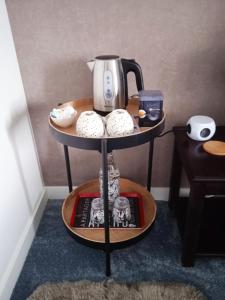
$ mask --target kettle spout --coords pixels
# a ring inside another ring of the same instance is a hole
[[[91,72],[93,71],[95,63],[95,60],[91,60],[87,62],[87,64]]]

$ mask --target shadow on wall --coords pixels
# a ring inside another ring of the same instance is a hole
[[[63,102],[78,98],[89,97],[92,95],[92,75],[86,64],[87,58],[79,58],[79,59],[59,61],[53,65],[49,65],[45,72],[44,91],[45,100],[54,106],[61,102]]]
[[[33,125],[33,129],[39,156],[41,158],[40,163],[45,185],[53,185],[46,180],[47,177],[52,181],[57,183],[57,185],[63,185],[57,180],[60,180],[60,175],[66,179],[66,172],[64,172],[65,167],[63,163],[63,146],[56,141],[50,133],[48,120],[49,114],[53,107],[57,107],[57,104],[52,104],[46,100],[45,102],[38,102],[35,97],[34,101],[30,102],[29,107],[30,117],[32,121]]]
[[[66,185],[67,183],[66,169],[65,165],[64,156],[63,145],[59,144],[51,135],[48,126],[42,126],[44,121],[47,125],[46,121],[46,117],[52,109],[54,107],[61,103],[80,98],[90,97],[92,93],[92,75],[86,64],[87,58],[79,58],[79,59],[59,61],[54,65],[48,65],[45,76],[43,98],[46,103],[44,103],[46,110],[41,112],[42,119],[34,121],[36,125],[38,124],[36,131],[36,135],[39,139],[38,144],[39,150],[42,155],[42,169],[46,185]],[[74,186],[77,185],[87,180],[92,179],[97,177],[100,166],[100,157],[98,152],[93,151],[89,151],[73,148],[69,148],[69,152],[71,164],[71,169]],[[44,136],[48,136],[48,139],[43,142]],[[33,109],[37,109],[34,104]],[[42,132],[39,132],[39,127]],[[34,116],[35,118],[36,113],[35,111]]]
[[[225,95],[225,47],[217,48],[213,45],[203,50],[196,50],[190,54],[190,53],[180,59],[178,64],[180,70],[178,75],[174,77],[175,82],[179,80],[179,90],[176,91],[181,95],[179,105],[182,112],[181,116],[176,118],[178,122],[181,121],[186,122],[190,116],[199,114],[211,116],[215,121],[217,125],[224,125],[224,117],[225,103],[224,99]],[[185,106],[185,111],[181,108]]]
[[[17,112],[15,112],[12,116],[11,122],[7,125],[7,128],[6,128],[11,145],[12,150],[13,150],[17,165],[20,177],[24,191],[29,211],[31,213],[33,212],[34,208],[31,202],[31,198],[29,194],[29,184],[25,175],[26,170],[26,166],[24,166],[25,158],[26,160],[25,153],[30,151],[27,148],[26,139],[22,139],[26,126],[23,124],[27,124],[28,120],[27,119],[27,113],[28,112],[23,109],[19,110],[17,107]]]

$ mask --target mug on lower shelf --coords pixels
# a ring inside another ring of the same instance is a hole
[[[89,227],[98,227],[102,224],[104,224],[104,208],[103,199],[101,198],[94,198],[92,201],[91,205],[90,220],[88,228]]]
[[[113,219],[113,226],[116,227],[120,227],[120,225],[123,227],[129,227],[129,222],[131,218],[131,213],[129,201],[126,197],[119,196],[121,197],[116,198],[114,204],[112,215]]]

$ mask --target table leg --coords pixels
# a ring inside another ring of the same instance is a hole
[[[66,145],[64,145],[64,153],[66,165],[67,177],[68,184],[69,190],[70,194],[71,193],[73,189],[72,184],[71,172],[70,163],[68,148],[68,146]]]
[[[152,165],[153,157],[154,143],[154,139],[152,139],[149,143],[149,151],[148,166],[147,182],[147,188],[149,192],[151,189],[152,173]]]
[[[201,223],[204,204],[204,192],[203,185],[199,183],[192,183],[190,187],[190,197],[188,201],[184,231],[182,245],[182,266],[190,267],[194,265],[194,257],[197,249],[199,237],[200,227]]]
[[[106,276],[110,276],[111,275],[110,258],[110,240],[109,221],[109,217],[108,198],[108,168],[107,153],[108,155],[107,148],[107,141],[106,139],[102,139],[101,148],[102,156],[102,160],[103,180],[103,189],[104,209],[104,216],[105,242],[106,264]]]
[[[179,192],[181,180],[182,166],[177,149],[176,148],[176,144],[174,144],[173,159],[172,164],[172,168],[170,182],[170,186],[169,199],[168,204],[171,209],[175,208],[175,205],[178,200],[179,196]]]

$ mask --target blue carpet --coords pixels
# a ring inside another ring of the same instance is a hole
[[[111,256],[112,279],[123,282],[146,281],[182,282],[191,284],[198,288],[210,299],[220,300],[225,299],[225,260],[217,258],[197,258],[194,268],[182,268],[180,260],[181,244],[176,223],[172,213],[169,210],[166,202],[157,201],[158,208],[156,221],[152,229],[146,238],[134,245],[124,249],[114,251]],[[62,200],[48,201],[47,206],[31,248],[13,293],[11,300],[21,300],[25,299],[41,284],[49,282],[75,281],[84,279],[94,281],[105,280],[105,257],[104,252],[83,246],[69,236],[63,224],[61,217]]]

